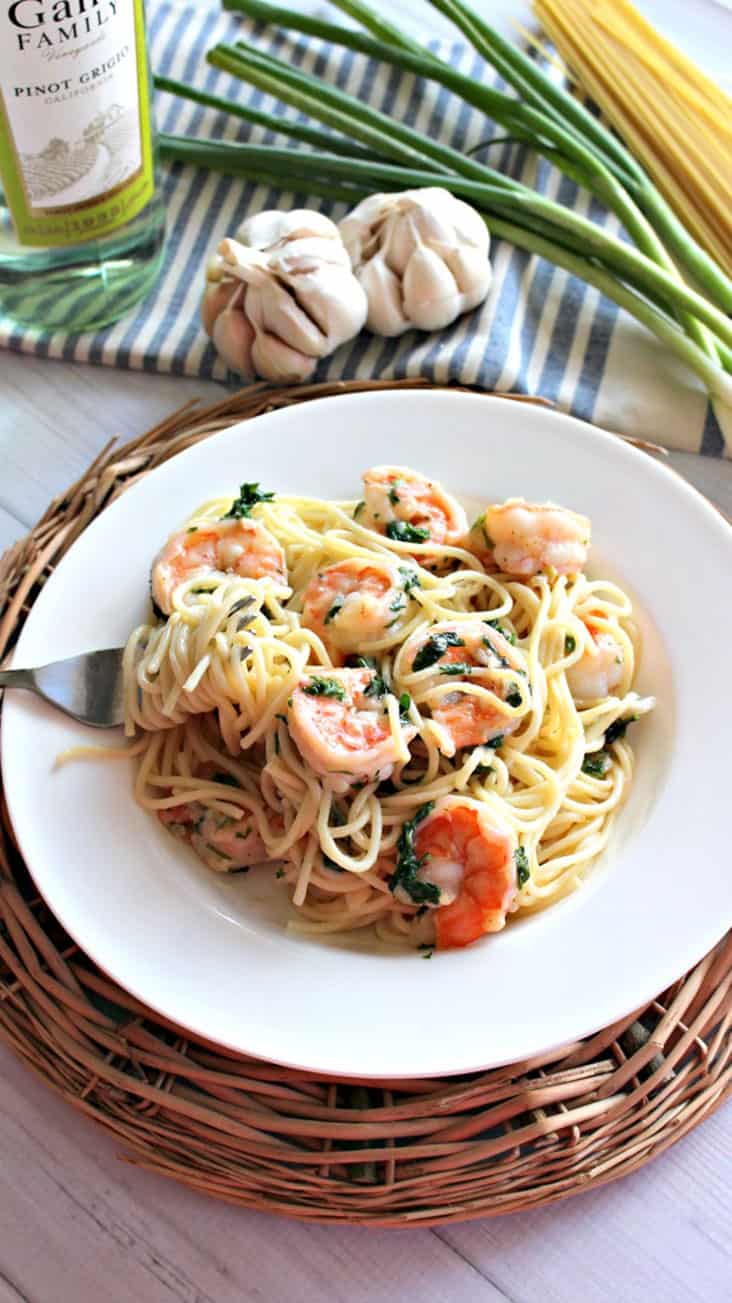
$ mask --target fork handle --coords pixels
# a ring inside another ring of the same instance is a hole
[[[6,687],[23,688],[37,692],[37,686],[32,671],[21,669],[0,671],[0,688]]]

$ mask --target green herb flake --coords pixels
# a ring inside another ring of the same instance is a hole
[[[198,531],[198,527],[196,526],[191,526],[186,529],[186,533],[189,534],[189,535]]]
[[[403,692],[399,698],[399,705],[400,719],[402,723],[408,723],[408,713],[411,706],[411,698],[409,692]]]
[[[440,890],[435,884],[421,881],[417,876],[417,872],[428,860],[428,856],[417,857],[415,847],[415,836],[418,825],[429,816],[434,808],[434,802],[430,802],[418,808],[413,818],[403,824],[397,843],[398,858],[395,870],[389,879],[389,888],[393,892],[400,886],[414,903],[420,905],[427,903],[438,905],[440,898]]]
[[[430,667],[440,660],[449,646],[460,647],[466,646],[464,642],[454,631],[447,631],[431,635],[417,653],[412,664],[412,671],[416,672]]]
[[[637,721],[638,715],[632,715],[622,719],[617,719],[606,729],[604,741],[606,746],[611,744],[618,740],[624,738],[627,729],[630,724]]]
[[[518,886],[520,890],[530,878],[530,868],[527,853],[523,846],[519,846],[514,853],[514,860],[516,868]]]
[[[505,735],[498,735],[498,736],[482,744],[486,747],[495,750],[499,750],[505,739]]]
[[[402,579],[404,590],[408,596],[414,589],[421,588],[421,583],[417,571],[408,566],[399,566],[399,572]]]
[[[335,680],[317,676],[314,676],[307,685],[303,687],[303,692],[307,695],[334,698],[343,702],[346,698],[345,690],[342,685]]]
[[[285,869],[281,867],[276,870],[275,875],[276,879],[280,879],[285,877]]]
[[[329,624],[336,616],[344,605],[345,597],[341,594],[335,597],[335,599],[327,613],[324,620],[325,625]]]
[[[505,700],[508,705],[514,708],[518,707],[523,703],[523,698],[520,690],[517,684],[511,684]]]
[[[366,505],[364,500],[360,500],[356,505],[353,512],[353,519],[357,520],[360,515],[363,511]]]
[[[260,503],[274,500],[275,494],[271,492],[262,492],[258,482],[244,483],[240,486],[239,496],[233,501],[229,510],[222,519],[239,519],[250,516],[253,507]]]
[[[469,664],[465,662],[455,662],[439,666],[439,672],[444,675],[449,676],[456,676],[461,675],[466,676],[470,676],[473,667]]]
[[[388,495],[389,500],[392,505],[396,505],[401,501],[397,492],[397,486],[403,482],[399,479],[397,479],[392,482]]]
[[[489,619],[484,622],[502,635],[505,640],[511,645],[516,646],[517,640],[515,633],[508,629],[497,620],[493,619]],[[485,642],[485,645],[492,647],[491,642]]]
[[[395,541],[407,543],[422,543],[430,538],[430,531],[428,527],[415,526],[408,522],[397,520],[387,522],[385,532],[387,537]]]
[[[564,647],[565,656],[571,654],[575,651],[577,644],[576,639],[573,634],[568,634],[565,636]]]
[[[377,661],[373,658],[359,654],[351,654],[346,659],[346,666],[353,668],[364,668],[372,671],[372,678],[364,689],[364,696],[382,697],[390,690],[386,681],[381,675]]]
[[[581,767],[582,772],[589,776],[601,778],[606,775],[609,765],[609,758],[604,751],[597,752],[585,755]]]

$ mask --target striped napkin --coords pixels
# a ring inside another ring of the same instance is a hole
[[[320,364],[316,379],[425,376],[437,381],[458,381],[496,390],[546,396],[563,410],[609,428],[690,451],[723,456],[725,442],[700,384],[654,338],[596,291],[544,261],[497,240],[493,245],[494,284],[488,302],[444,331],[428,335],[412,332],[390,341],[364,333]],[[163,183],[168,217],[167,254],[157,287],[132,315],[98,333],[77,335],[13,330],[0,319],[0,345],[36,355],[155,372],[204,377],[238,383],[219,360],[198,321],[206,255],[249,214],[268,207],[315,207],[339,220],[345,208],[300,194],[286,194],[178,164],[164,167]],[[149,41],[152,67],[160,73],[292,118],[296,112],[206,64],[205,52],[215,41],[245,38],[294,65],[322,76],[384,111],[466,152],[501,131],[444,89],[317,40],[254,25],[216,7],[157,2],[149,6]],[[486,157],[497,167],[617,232],[618,222],[551,166],[517,146],[498,143]],[[285,138],[195,104],[160,93],[157,104],[158,127],[167,133],[287,145]],[[498,75],[464,45],[432,44],[458,70],[500,87]]]

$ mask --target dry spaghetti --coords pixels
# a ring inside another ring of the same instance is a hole
[[[728,273],[732,271],[732,223],[729,210],[732,197],[732,104],[729,98],[687,58],[657,32],[627,0],[534,0],[534,12],[580,86],[595,101],[641,162],[684,224]]]

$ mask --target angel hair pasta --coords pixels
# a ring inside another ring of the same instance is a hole
[[[625,729],[655,704],[632,690],[638,649],[629,598],[617,585],[585,575],[591,522],[561,507],[514,500],[489,506],[470,527],[462,507],[437,484],[408,468],[380,466],[365,472],[362,501],[334,502],[261,492],[257,484],[243,484],[238,497],[207,502],[165,543],[152,565],[153,620],[131,634],[125,654],[126,728],[137,763],[135,797],[216,872],[230,873],[268,862],[292,898],[298,929],[315,934],[373,927],[382,940],[445,948],[468,945],[515,915],[544,908],[576,888],[604,847],[633,770]]]

